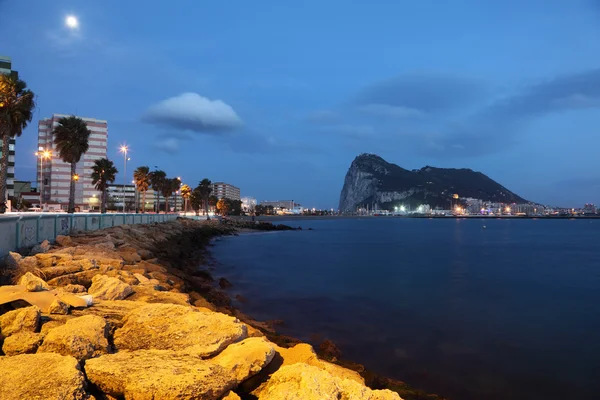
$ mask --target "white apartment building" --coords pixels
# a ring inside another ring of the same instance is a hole
[[[68,204],[70,183],[72,179],[70,165],[62,161],[54,143],[52,131],[58,124],[59,119],[69,115],[53,114],[52,117],[40,120],[38,124],[38,150],[43,151],[51,151],[51,158],[43,160],[43,171],[38,160],[37,167],[38,187],[41,188],[44,203],[60,204],[61,208],[66,208]],[[76,173],[79,178],[75,185],[75,204],[82,209],[98,208],[99,193],[92,184],[91,174],[94,161],[98,159],[107,158],[107,144],[108,134],[107,121],[93,118],[80,117],[86,124],[91,133],[89,140],[89,149],[82,157],[76,168]]]
[[[232,200],[241,200],[240,195],[240,189],[230,184],[222,182],[213,183],[213,188],[212,195],[216,196],[218,199],[225,198]]]
[[[241,198],[242,206],[242,210],[245,212],[253,212],[257,204],[257,199],[254,197],[250,197],[246,196]]]
[[[15,145],[16,141],[14,137],[9,140],[9,154],[8,159],[7,182],[7,197],[14,197],[14,186],[15,164]],[[0,56],[0,73],[5,74],[11,74],[16,77],[18,77],[18,73],[12,69],[12,63],[10,58],[5,56]],[[0,158],[2,155],[2,150],[0,145]],[[1,201],[4,199],[0,199],[0,203]]]

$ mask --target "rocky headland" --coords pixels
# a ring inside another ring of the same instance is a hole
[[[0,287],[0,399],[137,399],[400,399],[399,391],[407,399],[439,398],[410,389],[402,383],[377,377],[359,365],[338,360],[338,350],[331,342],[320,346],[319,354],[308,344],[277,334],[272,323],[255,321],[231,307],[231,301],[224,289],[230,284],[223,280],[215,280],[207,270],[199,267],[208,256],[206,248],[211,238],[248,229],[282,230],[290,227],[232,221],[224,223],[202,222],[180,219],[174,222],[149,225],[125,225],[92,232],[57,237],[55,245],[45,242],[24,253],[10,253],[2,272],[5,285]]]

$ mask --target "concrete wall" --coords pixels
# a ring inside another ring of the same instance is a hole
[[[175,220],[178,215],[172,214],[114,214],[84,213],[69,214],[33,213],[32,214],[10,215],[0,216],[0,258],[5,256],[10,251],[14,251],[20,248],[33,246],[45,240],[53,242],[57,235],[67,235],[73,231],[89,231],[121,225],[145,224]]]

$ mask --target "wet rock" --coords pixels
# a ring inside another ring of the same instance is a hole
[[[232,287],[233,285],[225,278],[220,278],[219,281],[219,285],[222,289],[226,289]]]
[[[95,275],[92,279],[92,284],[88,290],[88,293],[94,297],[94,299],[107,300],[122,300],[133,292],[131,286],[121,281],[121,280],[103,275]]]
[[[57,298],[53,301],[48,310],[49,314],[54,314],[65,315],[69,314],[69,305]]]
[[[138,285],[133,287],[134,293],[128,297],[128,300],[132,300],[143,301],[149,303],[165,303],[176,304],[185,306],[189,306],[189,296],[184,293],[179,293],[154,290],[153,285]]]
[[[299,399],[305,400],[320,399],[342,399],[365,400],[401,400],[398,394],[389,390],[373,390],[355,381],[332,376],[330,373],[317,367],[302,363],[284,366],[272,375],[270,379],[253,392],[260,400]]]
[[[28,331],[22,331],[10,336],[3,341],[2,351],[8,356],[13,356],[21,354],[35,353],[42,341],[43,336],[39,333],[35,333]]]
[[[342,353],[340,349],[330,340],[324,340],[319,346],[320,354],[327,360],[331,361],[335,361],[341,357]]]
[[[19,280],[18,285],[25,286],[26,291],[31,292],[38,292],[44,290],[49,290],[48,284],[42,279],[34,275],[30,272],[26,272]]]
[[[95,357],[107,353],[109,348],[108,339],[108,327],[106,322],[103,318],[96,316],[89,315],[71,319],[61,326],[53,329],[49,331],[38,351],[41,352],[49,352],[72,356],[81,361]]]
[[[18,332],[25,331],[36,332],[40,326],[40,319],[41,313],[39,307],[32,306],[11,311],[1,316],[0,317],[0,332],[3,336],[7,337]]]
[[[148,260],[153,258],[154,256],[152,252],[148,250],[142,249],[138,249],[140,250],[137,250],[138,255],[140,256],[142,260]]]
[[[31,250],[29,254],[32,256],[42,253],[46,253],[50,250],[51,246],[48,240],[44,240],[43,242],[34,246]]]
[[[49,353],[19,355],[12,357],[0,357],[0,399],[21,399],[84,400],[89,398],[85,388],[85,380],[77,361],[72,357]]]
[[[120,350],[156,349],[163,350],[182,350],[182,349],[202,357],[210,356],[219,352],[228,345],[246,337],[247,333],[246,327],[236,319],[220,313],[206,312],[190,307],[170,304],[148,304],[130,311],[123,320],[123,326],[115,331],[114,340],[115,346]]]
[[[56,244],[61,246],[66,247],[71,246],[73,243],[73,241],[70,236],[58,235],[55,239]]]

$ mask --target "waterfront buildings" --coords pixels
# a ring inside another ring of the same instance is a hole
[[[133,212],[137,209],[139,212],[143,209],[148,212],[155,211],[157,203],[161,211],[165,211],[164,208],[166,203],[164,197],[150,188],[146,193],[145,203],[143,193],[138,191],[133,184],[125,185],[124,190],[122,184],[110,184],[107,190],[107,209],[119,211],[123,211],[123,201],[125,201],[125,210],[128,212]],[[179,193],[173,193],[169,200],[169,211],[183,211],[183,199]],[[99,197],[94,202],[97,208],[100,206]]]
[[[241,198],[242,204],[242,211],[247,212],[245,213],[253,212],[257,204],[257,202],[256,198],[247,196]]]
[[[71,176],[70,164],[62,161],[54,143],[52,131],[58,124],[59,119],[69,115],[53,114],[52,117],[40,120],[38,124],[38,151],[51,151],[50,157],[43,160],[43,169],[40,162],[37,163],[37,171],[38,187],[42,192],[42,198],[44,203],[58,204],[60,208],[66,209],[68,205]],[[91,133],[89,140],[89,150],[85,153],[76,167],[75,204],[81,209],[92,209],[100,207],[98,201],[100,194],[93,186],[91,177],[92,167],[97,159],[106,158],[108,134],[107,121],[93,118],[80,117],[86,124]]]
[[[8,171],[7,169],[7,196],[9,199],[15,196],[14,190],[15,162],[15,144],[16,142],[14,138],[9,139]],[[5,74],[10,74],[18,78],[18,72],[13,70],[12,69],[12,62],[10,58],[5,56],[0,56],[0,73]],[[2,149],[0,145],[0,158],[2,155]]]
[[[228,199],[241,201],[240,193],[240,189],[237,187],[227,183],[221,182],[213,182],[213,188],[212,195],[216,196],[219,199],[225,198]]]
[[[260,205],[266,207],[272,206],[274,210],[290,210],[294,209],[295,206],[299,206],[299,204],[295,204],[293,200],[274,200],[276,201],[271,200],[267,201],[268,200],[264,200],[260,202]]]
[[[597,213],[597,209],[595,205],[590,203],[586,204],[585,203],[583,210],[584,214],[595,214]]]

